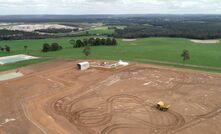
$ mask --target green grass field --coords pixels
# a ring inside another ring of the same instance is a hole
[[[118,39],[118,46],[103,46],[91,47],[91,55],[88,57],[84,56],[82,52],[82,48],[72,48],[68,41],[71,39],[78,39],[77,37],[75,38],[62,38],[52,39],[30,40],[3,41],[0,42],[0,46],[7,45],[11,47],[11,53],[4,52],[0,52],[0,56],[12,55],[19,54],[23,54],[27,53],[35,56],[55,58],[62,58],[85,59],[101,59],[120,60],[133,61],[145,63],[149,63],[169,65],[180,67],[182,67],[182,58],[180,56],[184,48],[190,51],[191,60],[186,63],[192,65],[197,65],[198,66],[187,67],[190,68],[197,69],[199,65],[205,67],[204,69],[200,68],[198,69],[202,70],[215,71],[221,72],[221,43],[215,44],[196,44],[191,42],[187,39],[179,38],[151,38],[137,39],[136,41],[128,42]],[[51,52],[45,53],[41,52],[42,44],[45,43],[52,43],[56,42],[63,46],[63,50],[55,52]],[[5,64],[4,66],[0,66],[0,71],[3,70],[12,69],[11,65],[8,69]],[[28,45],[28,51],[26,52],[24,49],[24,45]],[[19,63],[17,63],[12,65],[16,68]],[[25,63],[30,63],[33,61],[26,61]],[[210,69],[214,67],[219,69]],[[40,59],[39,62],[43,62]],[[84,36],[80,38],[85,38]]]
[[[89,34],[95,34],[99,35],[104,34],[113,34],[114,33],[114,29],[108,29],[108,26],[101,26],[103,27],[90,28],[92,29],[88,30]]]

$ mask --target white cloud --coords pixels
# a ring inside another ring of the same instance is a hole
[[[58,14],[136,14],[159,13],[166,13],[179,14],[194,13],[213,14],[211,13],[221,14],[221,0],[163,0],[6,0],[0,0],[0,14]]]

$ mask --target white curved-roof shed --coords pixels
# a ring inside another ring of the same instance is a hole
[[[89,69],[90,65],[89,62],[81,62],[77,64],[77,68],[80,70],[85,70]]]

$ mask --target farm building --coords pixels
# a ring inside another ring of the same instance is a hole
[[[85,70],[89,69],[90,65],[89,62],[82,62],[77,64],[77,69],[81,70]]]

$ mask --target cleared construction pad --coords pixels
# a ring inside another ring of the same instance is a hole
[[[82,71],[75,69],[73,65],[76,65],[80,61],[52,61],[47,63],[35,65],[23,68],[22,71],[26,77],[0,83],[0,133],[13,134],[221,134],[221,74],[203,72],[181,69],[171,68],[149,65],[138,64],[110,70],[90,67],[90,69]],[[166,112],[162,112],[156,109],[156,105],[159,101],[163,101],[171,105],[170,109]]]
[[[5,74],[0,74],[0,81],[10,80],[13,79],[18,78],[23,76],[23,74],[18,72],[13,72]]]

